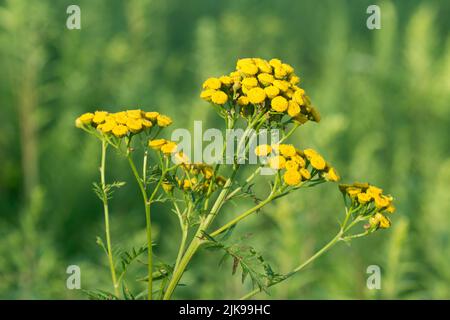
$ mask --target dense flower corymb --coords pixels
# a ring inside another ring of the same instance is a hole
[[[130,110],[111,113],[104,111],[96,111],[93,113],[90,112],[83,114],[76,119],[75,124],[77,127],[89,130],[95,129],[102,134],[113,136],[117,138],[122,138],[129,135],[135,135],[152,128],[152,127],[157,126],[161,128],[169,126],[173,121],[170,117],[160,114],[157,112],[145,112],[139,109],[133,109],[135,110]]]
[[[300,150],[289,144],[276,144],[272,145],[260,145],[255,148],[255,154],[261,157],[269,156],[268,161],[269,167],[275,170],[285,170],[283,177],[284,182],[290,186],[294,186],[298,185],[303,181],[311,180],[317,173],[321,179],[322,178],[328,181],[337,181],[340,179],[335,169],[327,163],[321,155],[317,151],[310,149]]]
[[[272,59],[268,61],[260,58],[245,58],[237,60],[236,70],[226,76],[209,78],[203,82],[203,90],[200,95],[201,98],[223,108],[237,108],[244,116],[256,111],[267,112],[273,118],[285,115],[289,116],[293,120],[301,124],[309,120],[320,122],[320,116],[318,112],[311,104],[310,100],[303,89],[299,86],[300,79],[294,72],[294,68],[278,59]],[[255,108],[248,108],[250,103]]]
[[[390,227],[391,223],[387,215],[395,212],[395,208],[393,204],[393,196],[383,194],[383,190],[367,183],[355,183],[353,184],[341,184],[339,187],[342,193],[351,200],[352,207],[360,209],[363,215],[369,216],[370,228],[386,228]]]

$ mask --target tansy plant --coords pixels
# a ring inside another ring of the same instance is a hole
[[[276,273],[259,252],[249,246],[245,237],[233,241],[231,235],[238,223],[259,211],[265,206],[300,189],[314,187],[320,184],[337,182],[340,178],[335,168],[318,152],[309,148],[303,150],[286,142],[299,127],[309,121],[320,122],[320,116],[303,89],[299,86],[300,80],[291,66],[277,59],[246,58],[238,60],[236,70],[227,75],[206,79],[200,97],[209,102],[224,121],[226,129],[243,129],[244,134],[238,138],[237,149],[230,165],[219,162],[211,164],[192,162],[176,143],[161,137],[164,129],[173,122],[170,118],[157,112],[147,112],[140,110],[130,110],[114,113],[99,111],[84,114],[76,119],[76,126],[98,138],[101,144],[100,182],[95,184],[95,191],[103,203],[106,245],[99,237],[97,241],[107,254],[114,292],[90,291],[89,295],[94,298],[123,299],[171,299],[194,255],[201,249],[222,250],[225,256],[233,259],[233,275],[239,267],[242,272],[242,283],[249,277],[254,289],[241,298],[246,299],[288,279],[308,265],[340,241],[348,241],[371,234],[377,230],[390,227],[389,215],[395,211],[392,197],[384,194],[380,188],[364,183],[343,184],[338,187],[343,194],[344,208],[337,234],[311,257],[286,274]],[[111,240],[108,202],[114,188],[121,187],[123,182],[106,183],[105,178],[107,147],[113,147],[126,158],[141,193],[146,221],[146,240],[144,246],[114,256]],[[154,262],[151,221],[153,204],[162,200],[170,204],[180,226],[180,244],[172,262]],[[141,261],[146,267],[146,273],[138,281],[144,281],[147,287],[139,293],[132,293],[125,283],[127,268],[135,261]],[[251,144],[250,133],[275,128],[281,133],[280,141],[258,145],[250,150]],[[262,169],[269,169],[273,174],[264,176],[271,182],[267,194],[256,194],[252,187],[254,181]],[[247,209],[239,213],[233,213],[225,204],[231,201],[248,202]],[[254,152],[260,161],[255,165],[244,165],[239,150],[244,150],[244,159]],[[217,217],[226,212],[230,220],[219,226],[214,223]],[[240,174],[242,167],[252,168],[251,174],[245,177]],[[136,156],[142,158],[142,169],[138,170],[135,161]],[[225,140],[222,149],[224,156],[228,145]],[[141,256],[146,254],[148,259],[140,260]]]

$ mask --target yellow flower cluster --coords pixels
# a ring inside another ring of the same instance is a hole
[[[161,151],[162,153],[167,155],[170,154],[175,153],[177,150],[177,145],[175,142],[160,138],[162,139],[157,139],[151,140],[148,142],[148,146],[153,149]]]
[[[115,113],[111,113],[104,111],[98,111],[85,113],[76,119],[75,124],[78,128],[95,129],[104,134],[108,134],[120,138],[124,137],[128,135],[138,134],[155,126],[161,127],[161,128],[169,126],[172,122],[171,118],[165,115],[160,114],[157,112],[146,112],[139,109],[123,111]]]
[[[207,191],[213,182],[213,189],[223,186],[226,181],[224,177],[220,176],[214,177],[214,169],[209,165],[202,163],[195,164],[191,164],[183,163],[184,173],[182,178],[176,178],[179,188],[185,191],[199,192],[203,193]]]
[[[393,197],[389,195],[384,195],[382,189],[367,183],[355,183],[351,185],[345,184],[340,185],[339,187],[342,192],[352,200],[352,204],[354,207],[363,206],[372,208],[373,214],[369,220],[370,226],[376,228],[387,228],[391,226],[391,223],[386,214],[391,214],[395,212],[395,208],[393,205]]]
[[[237,60],[236,70],[232,72],[228,75],[217,78],[209,78],[203,84],[203,90],[199,96],[203,99],[222,106],[229,102],[234,106],[239,106],[243,114],[248,114],[249,110],[253,110],[252,106],[257,106],[263,109],[264,112],[270,110],[273,115],[286,114],[298,122],[303,123],[309,120],[320,122],[320,116],[318,112],[311,104],[309,97],[305,95],[305,90],[298,86],[300,79],[294,72],[294,68],[278,59],[272,59],[268,61],[260,58],[245,58]]]
[[[340,179],[335,169],[329,165],[317,151],[310,149],[300,150],[289,144],[281,144],[265,145],[260,145],[255,148],[255,155],[263,157],[269,157],[268,160],[269,167],[276,170],[285,170],[283,177],[284,182],[291,187],[299,184],[303,181],[309,180],[317,173],[323,178],[328,181],[337,181]]]

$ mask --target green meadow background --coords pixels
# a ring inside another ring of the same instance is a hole
[[[259,1],[200,1],[146,1],[138,0],[54,1],[0,0],[0,299],[86,299],[82,290],[68,290],[66,268],[72,264],[81,266],[83,289],[101,289],[111,291],[110,276],[105,255],[95,242],[96,236],[104,234],[102,206],[92,190],[92,182],[98,180],[100,148],[99,142],[74,127],[74,119],[81,113],[98,109],[114,111],[136,107],[164,112],[175,119],[172,128],[192,128],[194,120],[204,120],[204,127],[221,127],[221,123],[211,107],[199,98],[201,84],[206,77],[230,73],[239,57],[280,58],[295,67],[305,88],[323,116],[320,124],[309,123],[299,129],[290,141],[304,147],[316,148],[337,167],[344,181],[369,181],[395,196],[398,211],[392,216],[393,227],[346,245],[342,243],[291,280],[271,289],[271,296],[256,296],[280,299],[450,299],[450,144],[449,139],[450,113],[450,1]],[[325,184],[280,200],[238,226],[236,234],[252,233],[247,241],[263,254],[277,272],[288,272],[334,236],[343,210],[341,197],[335,184]],[[144,243],[144,213],[139,193],[124,160],[110,152],[108,179],[128,181],[127,185],[116,192],[111,204],[113,246],[127,249]],[[231,276],[231,264],[218,265],[220,255],[203,250],[193,261],[174,298],[238,298],[252,288],[250,283],[241,284],[239,275]],[[174,259],[179,240],[178,221],[165,204],[157,206],[153,213],[157,256],[170,262]],[[71,3],[81,6],[82,30],[66,29],[66,9]],[[379,265],[382,272],[381,290],[369,290],[366,286],[368,265]],[[368,30],[366,9],[372,3],[381,7],[381,30]],[[128,282],[145,273],[145,267],[137,265]],[[240,211],[250,205],[245,201],[229,207]],[[264,192],[266,185],[262,178],[257,186],[258,192]],[[133,290],[143,289],[142,285],[132,285]]]

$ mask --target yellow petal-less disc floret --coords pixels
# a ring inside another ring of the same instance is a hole
[[[222,105],[226,103],[228,99],[228,97],[225,92],[218,90],[214,92],[211,97],[211,101],[216,104]]]
[[[247,94],[249,101],[254,104],[259,104],[265,101],[266,95],[263,89],[258,87],[257,87],[249,90]]]
[[[337,173],[336,169],[331,167],[324,175],[324,176],[327,181],[336,182],[340,180],[339,174]]]
[[[262,73],[257,76],[257,77],[260,83],[265,86],[269,86],[274,80],[273,75],[272,75],[268,73]]]
[[[167,142],[167,140],[163,139],[153,139],[155,140],[150,140],[148,144],[150,148],[157,150],[160,150],[162,146],[166,144]]]
[[[90,113],[85,113],[81,115],[78,119],[80,119],[81,123],[84,124],[91,124],[93,117],[94,119],[94,114],[89,112]]]
[[[272,150],[271,146],[266,144],[262,145],[260,145],[255,148],[255,154],[258,156],[266,156],[270,154]]]
[[[258,70],[258,67],[253,63],[245,63],[241,65],[239,69],[240,71],[249,76],[251,76],[257,74]]]
[[[104,111],[96,111],[92,120],[92,122],[96,124],[100,124],[104,122],[108,113]]]
[[[299,89],[294,92],[293,99],[300,105],[304,105],[304,101],[303,97],[304,93],[304,90],[300,89]]]
[[[126,112],[128,117],[134,119],[138,119],[142,118],[142,111],[140,109],[136,109],[134,110],[127,110]]]
[[[237,99],[239,100],[237,101],[239,105],[244,106],[248,105],[249,104],[249,100],[247,96],[241,96]]]
[[[271,100],[271,105],[272,109],[278,112],[282,112],[286,111],[288,107],[288,104],[287,99],[281,96],[277,96]]]
[[[166,127],[172,124],[172,119],[169,117],[165,115],[161,115],[161,114],[157,116],[157,125],[161,127]]]
[[[163,154],[168,154],[176,152],[177,148],[177,144],[175,142],[169,141],[168,142],[161,146],[161,152],[165,153]]]
[[[149,119],[147,120],[155,121],[159,115],[159,112],[145,112],[145,118]]]
[[[296,101],[290,100],[289,103],[288,107],[288,111],[287,111],[289,116],[294,117],[298,116],[299,115],[301,110],[300,107]]]
[[[120,124],[116,126],[112,129],[112,132],[116,137],[121,138],[127,135],[128,134],[128,130],[127,126]]]
[[[364,204],[370,201],[372,197],[368,194],[364,192],[362,192],[357,195],[357,200],[358,198],[359,203]]]
[[[232,77],[228,76],[221,76],[219,79],[223,85],[228,86],[230,86],[233,82],[233,81]]]
[[[267,97],[271,99],[277,97],[280,92],[279,88],[276,87],[272,85],[268,86],[269,87],[264,88],[265,94],[266,92]]]
[[[250,77],[243,79],[241,83],[243,84],[242,85],[248,88],[248,89],[259,86],[258,85],[258,80],[254,77]]]
[[[208,78],[203,84],[203,88],[206,89],[211,89],[215,90],[220,89],[222,83],[221,82],[218,78],[210,77],[212,78]]]
[[[285,166],[287,171],[288,170],[298,170],[299,168],[299,163],[293,160],[287,160]]]
[[[277,170],[284,169],[285,167],[286,159],[282,156],[276,156],[269,158],[268,162],[270,167],[271,168]]]
[[[300,173],[296,170],[286,170],[286,171],[283,176],[283,180],[284,180],[286,184],[291,186],[298,185],[301,181],[301,177]]]
[[[101,128],[102,132],[106,133],[110,133],[117,125],[117,123],[113,120],[109,120],[104,123]]]
[[[296,150],[294,146],[289,144],[280,144],[279,147],[279,151],[281,154],[282,155],[286,157],[292,157],[296,155]]]
[[[299,171],[302,177],[306,180],[312,179],[311,178],[311,174],[307,169],[303,168],[302,167]]]
[[[130,132],[135,133],[139,133],[143,128],[142,121],[141,119],[129,118],[126,124]]]

